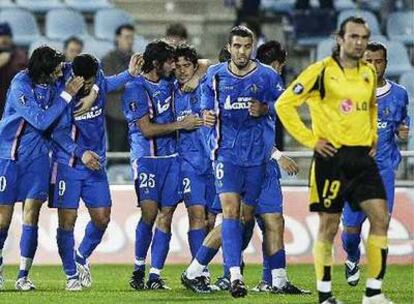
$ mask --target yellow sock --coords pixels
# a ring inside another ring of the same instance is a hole
[[[386,267],[387,249],[387,236],[368,235],[367,246],[368,270],[368,278],[371,279],[382,280],[384,276]]]
[[[332,243],[317,240],[314,245],[313,252],[315,268],[317,283],[317,290],[321,292],[331,292],[331,288],[332,266],[333,262],[332,255]]]

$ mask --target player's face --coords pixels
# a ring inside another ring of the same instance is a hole
[[[249,37],[234,36],[232,39],[231,44],[228,44],[228,49],[231,55],[231,61],[240,69],[244,68],[248,65],[253,49],[253,40]]]
[[[170,77],[173,72],[175,68],[175,62],[173,58],[171,58],[164,62],[164,64],[159,68],[158,73],[158,75],[161,77]]]
[[[79,55],[82,51],[82,46],[79,44],[75,42],[70,42],[67,47],[65,51],[65,55],[66,61],[72,62],[75,57]]]
[[[177,79],[180,84],[183,84],[190,80],[193,76],[195,72],[197,67],[190,61],[188,60],[184,57],[179,57],[177,61],[175,63],[175,75]]]
[[[87,96],[90,92],[95,82],[96,77],[94,76],[90,78],[85,80],[82,88],[79,95],[82,96]]]
[[[362,58],[366,49],[368,43],[369,35],[369,30],[365,25],[351,22],[348,22],[345,27],[345,33],[343,37],[338,37],[338,42],[344,55],[349,58],[356,60],[358,60]]]
[[[50,80],[53,82],[57,80],[59,78],[63,76],[62,68],[63,64],[62,62],[61,64],[59,64],[51,74],[50,76]]]
[[[377,73],[377,77],[378,79],[382,79],[384,75],[387,63],[384,52],[383,50],[373,51],[367,50],[364,55],[364,60],[374,65],[375,68]]]
[[[282,74],[283,66],[284,68],[285,63],[281,63],[276,60],[271,64],[271,65],[274,70],[275,70],[280,74]]]

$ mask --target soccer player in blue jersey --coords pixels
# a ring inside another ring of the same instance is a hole
[[[167,43],[159,40],[148,44],[143,55],[144,63],[142,68],[143,74],[133,81],[127,84],[123,99],[123,111],[129,126],[129,139],[131,151],[131,162],[134,174],[135,184],[141,216],[136,229],[135,254],[135,269],[130,280],[130,287],[139,290],[145,288],[145,261],[148,250],[152,240],[150,273],[146,286],[150,289],[169,289],[159,275],[164,265],[168,253],[171,236],[171,222],[173,213],[180,198],[178,194],[179,182],[179,163],[177,157],[176,138],[178,130],[192,130],[201,126],[204,120],[194,115],[189,115],[177,122],[174,117],[172,98],[172,83],[167,78],[172,74],[174,66],[174,48]],[[152,228],[157,218],[154,240],[152,238]]]
[[[409,118],[407,114],[407,109],[409,101],[407,91],[401,86],[389,80],[384,77],[387,63],[387,49],[383,44],[375,42],[370,42],[367,47],[364,57],[366,61],[374,65],[377,73],[377,88],[376,92],[378,111],[378,139],[375,158],[386,190],[389,214],[393,212],[395,185],[395,172],[401,160],[400,152],[398,147],[397,138],[406,141],[408,137]],[[367,216],[362,212],[354,212],[347,203],[344,209],[342,220],[344,228],[342,235],[342,243],[347,255],[347,259],[345,263],[345,275],[349,285],[354,286],[358,284],[360,277],[359,265],[360,255],[359,245],[361,240],[361,227]]]
[[[206,221],[207,213],[213,202],[215,197],[214,178],[211,161],[208,152],[204,138],[205,137],[204,130],[202,128],[191,131],[180,130],[177,149],[179,154],[181,173],[181,190],[188,212],[189,224],[188,241],[192,257],[194,258],[205,237],[208,228]],[[187,44],[177,45],[175,52],[175,75],[177,80],[174,84],[174,94],[175,116],[178,121],[189,115],[201,116],[201,87],[199,86],[192,92],[184,93],[181,87],[192,78],[198,67],[198,56],[196,50]]]
[[[3,118],[0,122],[0,184],[0,289],[4,284],[2,250],[5,242],[12,217],[15,202],[23,201],[23,224],[20,244],[21,258],[19,274],[15,286],[17,290],[26,291],[35,289],[35,286],[28,277],[37,247],[38,235],[38,221],[40,210],[44,201],[46,201],[48,192],[48,174],[42,174],[50,170],[48,133],[51,126],[72,100],[82,86],[84,81],[82,77],[75,77],[66,84],[57,79],[62,76],[62,63],[64,59],[62,54],[47,46],[41,46],[34,51],[29,61],[28,69],[17,74],[13,80],[8,91],[5,110]]]
[[[214,160],[216,187],[223,211],[223,222],[221,227],[223,252],[224,259],[229,268],[231,281],[230,293],[235,297],[243,297],[248,293],[242,277],[240,266],[243,234],[248,231],[254,221],[254,212],[260,193],[261,186],[266,172],[266,164],[269,160],[274,139],[274,123],[269,112],[269,107],[277,97],[277,86],[280,81],[280,76],[271,68],[251,59],[254,42],[253,33],[247,28],[240,25],[231,30],[228,42],[228,49],[231,55],[230,61],[210,67],[202,86],[202,104],[203,116],[206,120],[216,118],[213,140],[212,156]],[[206,265],[196,259],[197,265],[190,266],[182,276],[182,281],[185,286],[194,290],[193,285],[201,282],[194,268],[202,269]],[[216,254],[216,249],[202,246],[199,251],[207,251],[209,256]],[[242,215],[244,223],[240,221]]]
[[[94,101],[89,112],[76,117],[74,103],[62,115],[52,135],[53,143],[53,159],[50,196],[49,200],[51,208],[58,208],[59,226],[57,230],[57,243],[67,280],[66,291],[80,291],[84,287],[90,287],[92,283],[90,270],[87,259],[101,241],[110,219],[111,207],[111,200],[108,180],[105,169],[106,155],[106,138],[104,108],[106,94],[124,85],[138,75],[138,55],[132,55],[128,70],[114,76],[105,77],[96,58],[88,54],[83,54],[74,58],[71,70],[74,76],[79,76],[85,79],[83,87],[75,97],[76,102],[91,95],[95,95]],[[76,263],[74,253],[74,230],[80,198],[87,206],[91,219],[86,228],[84,237],[76,253]]]

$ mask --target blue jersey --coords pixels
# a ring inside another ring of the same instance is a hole
[[[68,103],[71,99],[70,95],[64,92],[64,81],[60,80],[50,85],[35,85],[30,78],[27,69],[18,73],[12,81],[7,96],[5,108],[2,120],[0,122],[0,158],[4,159],[21,160],[34,159],[49,153],[50,146],[49,141],[49,128],[65,109]]]
[[[274,111],[269,109],[269,114],[258,118],[250,116],[248,110],[250,100],[257,100],[262,103],[268,104],[270,109],[283,90],[282,80],[278,74],[270,67],[256,61],[256,68],[244,76],[237,76],[230,71],[227,62],[214,65],[208,69],[205,81],[202,86],[202,110],[214,110],[218,118],[215,129],[210,136],[210,148],[212,148],[212,158],[231,162],[236,165],[245,167],[263,164],[269,160],[274,140]]]
[[[99,70],[95,83],[99,88],[98,95],[90,111],[78,117],[74,117],[75,106],[79,100],[75,99],[73,103],[65,110],[52,134],[53,144],[53,159],[58,162],[64,164],[77,168],[86,169],[80,159],[86,150],[91,150],[98,154],[100,158],[101,165],[104,166],[106,159],[106,130],[104,110],[106,94],[117,89],[134,78],[126,71],[114,76],[105,77],[102,70]]]
[[[176,153],[176,133],[160,136],[153,138],[145,138],[137,124],[138,120],[147,115],[152,123],[163,124],[174,122],[173,104],[172,97],[172,82],[162,79],[156,83],[150,81],[139,75],[135,80],[130,82],[126,85],[124,94],[122,98],[122,109],[128,123],[129,131],[128,135],[131,152],[131,162],[142,157],[146,157],[167,156]]]
[[[387,85],[383,88],[377,89],[378,119],[378,138],[376,156],[377,163],[380,170],[389,169],[396,170],[401,160],[401,155],[397,144],[396,137],[398,127],[402,124],[409,126],[409,118],[407,114],[407,109],[409,101],[407,92],[403,87],[399,85],[387,80]]]
[[[199,174],[209,173],[212,169],[212,165],[206,145],[204,128],[200,128],[190,131],[180,130],[178,139],[177,148],[179,155],[196,170]],[[176,119],[178,121],[189,115],[194,115],[201,116],[201,88],[199,85],[193,92],[187,93],[181,91],[178,82],[176,82],[174,88],[174,107]]]

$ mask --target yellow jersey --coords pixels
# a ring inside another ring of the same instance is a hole
[[[276,111],[284,126],[291,135],[302,144],[313,149],[319,139],[324,139],[330,142],[336,148],[343,146],[372,146],[377,141],[377,119],[376,92],[376,73],[374,67],[361,60],[355,68],[344,68],[332,57],[328,57],[311,65],[298,76],[279,98],[275,104]],[[297,108],[305,102],[308,104],[312,122],[312,130],[306,127],[299,115]]]

